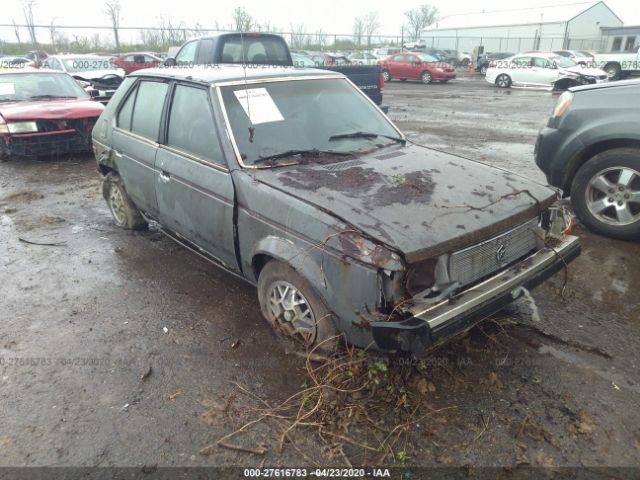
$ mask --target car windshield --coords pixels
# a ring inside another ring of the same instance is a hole
[[[114,68],[107,57],[83,56],[85,57],[77,57],[62,59],[66,71],[70,73],[76,73],[86,71],[113,69]]]
[[[60,73],[25,73],[5,74],[0,75],[0,102],[5,101],[24,101],[37,99],[58,98],[89,98],[88,94],[81,88],[75,80],[66,74]]]
[[[394,144],[401,135],[383,114],[362,94],[343,78],[285,81],[222,87],[222,95],[231,130],[244,164],[249,165],[268,157],[291,151],[314,151],[344,153],[371,149],[381,146]]]
[[[424,62],[431,63],[437,63],[439,60],[431,55],[422,53],[424,54],[418,54],[418,58],[419,56]]]
[[[574,61],[569,58],[560,56],[555,56],[550,58],[551,61],[556,63],[559,67],[567,68],[574,67],[577,65]]]

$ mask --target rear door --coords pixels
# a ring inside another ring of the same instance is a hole
[[[233,216],[234,190],[232,180],[223,155],[214,121],[209,93],[206,88],[189,84],[177,83],[174,87],[169,111],[165,137],[158,151],[156,180],[155,185],[160,215],[160,222],[163,226],[204,250],[229,268],[238,269],[235,253]]]
[[[127,192],[139,209],[156,219],[158,215],[155,187],[155,163],[162,113],[168,89],[168,82],[152,79],[144,79],[135,84],[131,91],[120,106],[116,115],[116,124],[113,130],[113,143],[118,171],[124,182]]]

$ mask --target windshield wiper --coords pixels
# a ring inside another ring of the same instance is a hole
[[[390,136],[369,132],[356,131],[358,132],[345,133],[343,134],[337,134],[332,136],[327,140],[332,141],[343,139],[350,139],[359,138],[372,139],[380,137],[392,140],[398,143],[406,144],[406,140],[400,137],[396,137]]]
[[[42,95],[36,95],[28,97],[31,99],[77,99],[77,97],[73,96],[64,96],[45,94],[40,94]]]
[[[296,156],[309,157],[318,157],[321,155],[350,156],[354,154],[347,152],[343,152],[330,150],[308,149],[294,149],[267,156],[254,160],[253,164],[258,164],[284,158]]]

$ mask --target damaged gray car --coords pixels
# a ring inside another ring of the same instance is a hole
[[[262,313],[274,328],[310,348],[331,347],[339,335],[352,345],[390,352],[424,353],[489,316],[565,266],[579,254],[579,240],[569,234],[571,223],[563,209],[554,206],[556,192],[516,174],[409,142],[379,108],[341,74],[311,69],[264,68],[252,69],[231,65],[218,68],[145,69],[126,78],[93,129],[93,145],[100,172],[104,175],[103,193],[117,225],[131,229],[146,228],[154,220],[169,237],[256,286]]]

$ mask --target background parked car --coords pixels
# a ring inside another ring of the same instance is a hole
[[[410,80],[420,80],[427,85],[433,81],[446,82],[457,77],[454,67],[447,63],[438,61],[437,59],[427,54],[423,53],[412,52],[397,55],[393,55],[379,62],[381,66],[385,82],[388,82],[393,79],[398,79],[402,81]]]
[[[0,71],[0,157],[51,155],[91,150],[90,138],[91,131],[98,117],[104,109],[100,103],[92,100],[89,96],[72,77],[65,73],[38,69],[34,70],[8,70]]]
[[[371,53],[367,52],[355,52],[347,56],[347,57],[352,63],[362,65],[376,65],[379,59],[379,57]]]
[[[599,233],[616,238],[629,240],[640,239],[640,106],[640,79],[572,88],[560,96],[552,116],[538,138],[535,150],[535,161],[545,174],[550,184],[562,189],[564,196],[570,196],[575,212],[585,225]]]
[[[587,66],[594,67],[594,56],[588,52],[575,50],[558,50],[553,52],[554,54],[568,58],[575,62],[577,64],[583,66]]]
[[[120,68],[124,70],[127,75],[135,71],[146,68],[153,68],[158,66],[163,62],[160,58],[150,54],[138,52],[139,53],[127,53],[111,59],[111,63],[117,68]]]
[[[296,52],[291,52],[291,56],[293,61],[294,66],[301,68],[313,68],[317,66],[313,59],[309,56],[305,54]]]
[[[486,81],[496,85],[501,88],[518,87],[524,87],[539,88],[549,90],[564,90],[570,87],[585,84],[606,82],[608,78],[607,74],[600,69],[584,67],[578,65],[570,59],[550,53],[538,52],[519,54],[503,60],[495,60],[490,63],[486,73]]]
[[[486,75],[487,70],[491,62],[497,60],[501,60],[512,57],[515,54],[504,52],[487,52],[489,53],[482,54],[478,60],[475,70],[483,75]]]
[[[315,62],[316,66],[330,66],[349,65],[353,63],[349,58],[344,55],[336,53],[325,53],[316,53],[311,56],[312,60]]]
[[[86,90],[94,95],[96,99],[105,104],[106,104],[113,95],[125,76],[125,71],[112,65],[108,57],[95,55],[54,55],[48,57],[44,64],[45,68],[66,72],[76,79],[81,85]]]
[[[6,56],[0,58],[0,68],[14,68],[14,69],[27,67],[32,68],[37,68],[37,64],[35,61],[25,57],[13,56]]]

